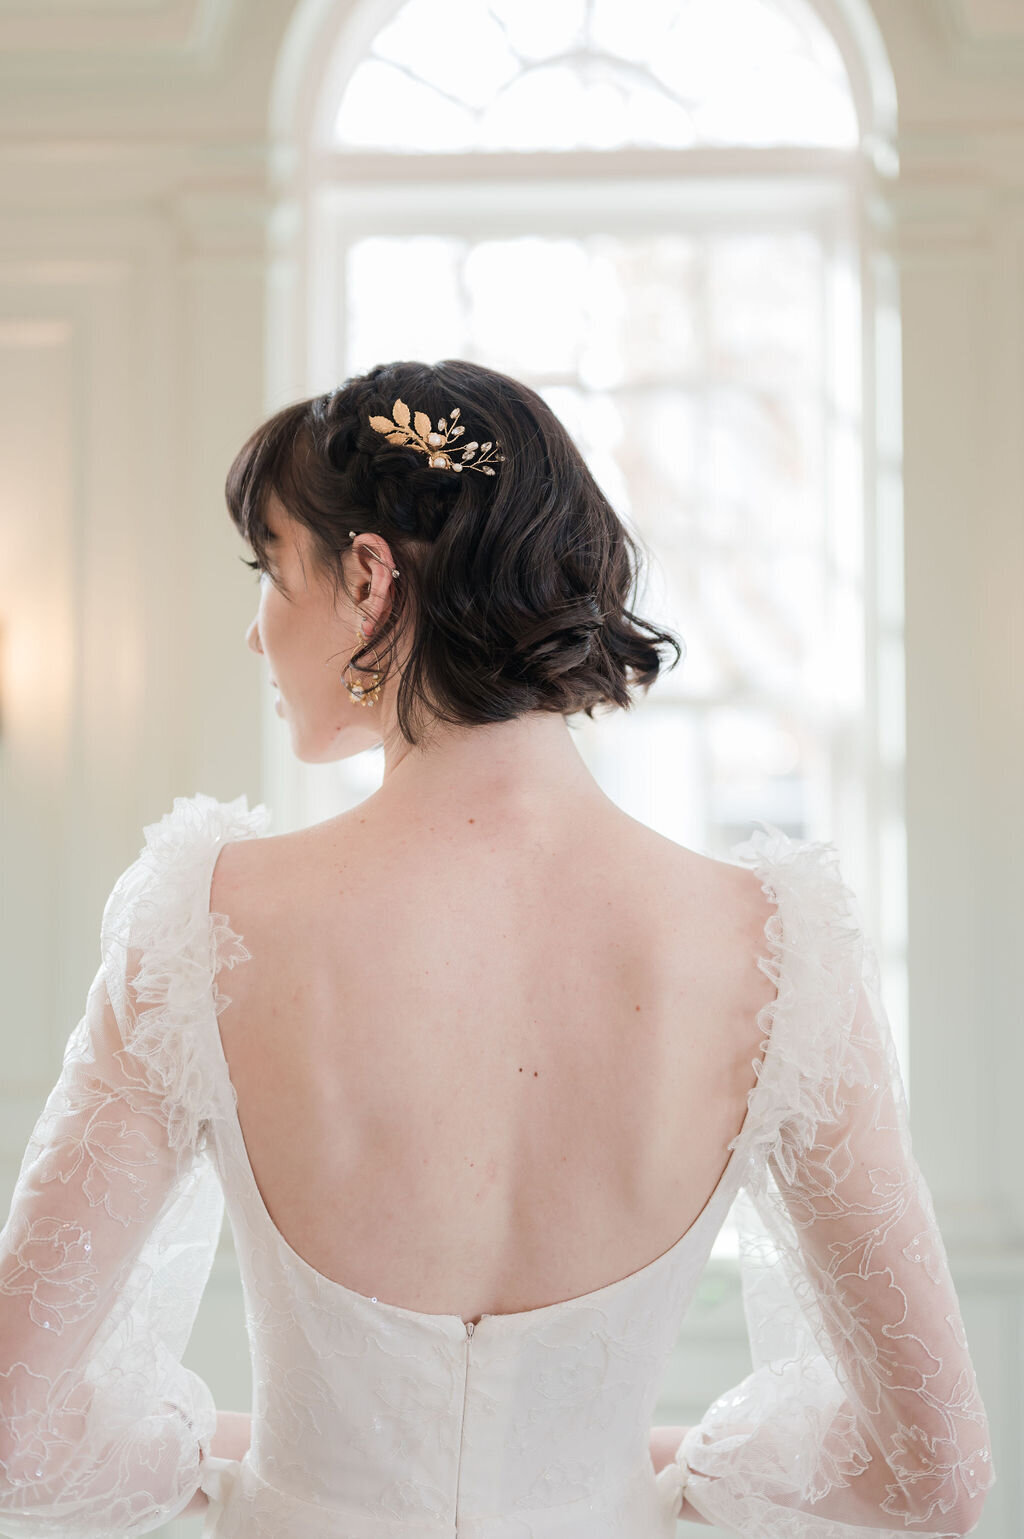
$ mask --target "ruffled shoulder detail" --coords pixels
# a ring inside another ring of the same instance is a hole
[[[229,1001],[216,987],[219,970],[250,958],[241,938],[231,930],[227,915],[209,912],[210,883],[217,855],[225,842],[263,835],[270,825],[270,812],[262,802],[250,810],[245,794],[225,803],[200,792],[192,797],[178,797],[159,822],[144,826],[145,842],[138,857],[116,881],[105,906],[101,927],[101,953],[109,993],[123,1041],[122,1062],[143,1093],[158,1094],[171,1148],[198,1148],[204,1146],[206,1126],[215,1109],[219,1083],[211,1045],[202,1027],[211,1007],[218,1015]]]
[[[834,843],[793,838],[772,824],[761,822],[759,829],[729,851],[733,861],[757,872],[764,894],[777,905],[765,927],[766,952],[758,966],[777,984],[777,997],[762,1007],[756,1020],[763,1038],[762,1056],[753,1062],[758,1081],[748,1096],[748,1118],[734,1142],[746,1142],[749,1163],[743,1183],[752,1191],[763,1188],[771,1161],[788,1181],[793,1178],[796,1162],[815,1144],[818,1127],[836,1117],[836,1093],[841,1084],[870,1084],[870,1065],[857,1052],[853,1030],[861,985],[878,967],[865,938],[857,897],[843,879]]]

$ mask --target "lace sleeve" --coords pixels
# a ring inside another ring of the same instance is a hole
[[[189,816],[197,802],[178,798],[174,813],[146,830],[147,848],[117,882],[106,905],[101,933],[101,964],[64,1052],[61,1072],[29,1139],[0,1241],[0,1531],[7,1535],[97,1539],[148,1533],[179,1513],[194,1494],[216,1424],[215,1405],[206,1383],[180,1363],[217,1247],[224,1198],[205,1144],[211,1086],[197,1024],[210,1006],[216,971],[249,954],[224,939],[208,909],[208,876],[218,847]],[[227,806],[201,798],[200,812]]]
[[[880,991],[877,958],[865,938],[856,899],[841,877],[834,846],[794,841],[775,829],[740,847],[761,872],[763,889],[777,902],[770,972],[780,990],[758,1023],[769,1036],[757,1085],[751,1095],[752,1153],[734,1213],[740,1234],[740,1266],[753,1372],[713,1404],[683,1440],[674,1458],[688,1503],[708,1521],[750,1539],[907,1539],[958,1539],[975,1528],[995,1477],[988,1426],[930,1193],[912,1152],[904,1087]]]

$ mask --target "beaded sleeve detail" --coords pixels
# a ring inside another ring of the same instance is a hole
[[[750,1105],[756,1110],[744,1180],[734,1211],[740,1237],[742,1287],[754,1370],[715,1402],[681,1443],[675,1460],[686,1473],[686,1499],[710,1522],[749,1539],[894,1539],[912,1532],[924,1539],[951,1539],[973,1529],[995,1476],[986,1417],[931,1196],[912,1151],[906,1096],[881,992],[877,960],[832,844],[795,840],[767,824],[733,852],[761,876],[763,890],[779,904],[769,926],[770,956],[760,963],[778,984],[778,997],[763,1009],[758,1022],[769,1043]]]
[[[249,956],[222,916],[208,913],[209,876],[221,842],[263,831],[267,809],[199,796],[175,799],[174,810],[144,830],[146,846],[113,886],[102,916],[99,967],[63,1054],[61,1071],[30,1136],[0,1240],[0,1530],[9,1535],[97,1539],[147,1533],[181,1511],[199,1485],[201,1456],[208,1451],[217,1415],[210,1389],[180,1362],[213,1261],[223,1215],[223,1194],[205,1142],[218,1084],[199,1025],[213,1000],[224,1008],[215,975]]]

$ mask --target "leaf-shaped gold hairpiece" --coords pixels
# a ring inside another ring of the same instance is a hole
[[[393,420],[382,416],[370,416],[369,421],[374,430],[384,435],[391,443],[410,447],[427,455],[429,468],[448,469],[458,472],[468,468],[490,476],[495,475],[494,463],[505,459],[497,442],[472,440],[464,445],[452,447],[453,441],[465,433],[465,429],[458,421],[461,408],[454,408],[447,418],[440,418],[436,430],[427,415],[419,410],[412,415],[408,406],[399,398],[393,406]]]

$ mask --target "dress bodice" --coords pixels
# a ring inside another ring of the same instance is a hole
[[[711,1247],[737,1189],[742,1149],[734,1148],[713,1193],[692,1225],[668,1250],[634,1273],[582,1296],[530,1310],[465,1321],[458,1315],[419,1312],[360,1294],[315,1271],[289,1246],[271,1221],[256,1185],[236,1120],[217,1153],[245,1293],[254,1373],[253,1440],[244,1469],[218,1466],[212,1491],[222,1501],[224,1478],[233,1482],[231,1509],[217,1535],[249,1534],[253,1517],[268,1507],[275,1513],[271,1532],[281,1536],[287,1502],[299,1496],[331,1513],[331,1539],[407,1539],[411,1522],[425,1535],[562,1535],[590,1539],[623,1539],[624,1534],[671,1534],[678,1509],[678,1466],[655,1478],[649,1455],[650,1426],[665,1366]]]
[[[200,796],[177,799],[110,893],[101,925],[101,965],[25,1153],[0,1245],[0,1342],[16,1341],[16,1358],[0,1372],[0,1533],[90,1539],[148,1533],[182,1511],[199,1487],[209,1497],[204,1539],[670,1539],[684,1500],[706,1521],[750,1539],[958,1539],[974,1525],[994,1476],[988,1427],[930,1194],[911,1150],[905,1093],[878,985],[878,966],[831,845],[793,839],[768,824],[729,854],[756,871],[773,903],[759,964],[778,987],[757,1017],[763,1040],[745,1118],[714,1191],[684,1235],[645,1266],[597,1290],[540,1308],[479,1318],[423,1313],[364,1295],[316,1272],[272,1223],[248,1159],[218,1025],[231,969],[251,959],[242,937],[208,907],[213,869],[224,842],[266,832],[267,809]],[[657,1475],[649,1457],[650,1428],[663,1374],[716,1235],[731,1210],[736,1223],[752,1372],[713,1402]],[[253,1372],[252,1443],[242,1460],[212,1454],[218,1412],[206,1381],[181,1362],[227,1211],[239,1267]]]
[[[542,1307],[466,1321],[456,1314],[424,1313],[367,1296],[319,1273],[292,1248],[271,1219],[249,1161],[211,999],[207,1025],[222,1114],[214,1120],[212,1155],[224,1193],[245,1295],[254,1374],[253,1441],[245,1461],[214,1461],[203,1483],[217,1506],[207,1525],[221,1539],[250,1534],[260,1514],[273,1513],[270,1532],[286,1535],[290,1502],[314,1503],[330,1539],[408,1539],[411,1523],[418,1535],[608,1539],[673,1533],[679,1503],[681,1469],[671,1465],[656,1478],[649,1455],[650,1426],[665,1366],[718,1231],[736,1194],[754,1121],[750,1110],[712,1193],[686,1232],[664,1252],[636,1271],[594,1291]],[[322,1530],[303,1526],[304,1539]]]

